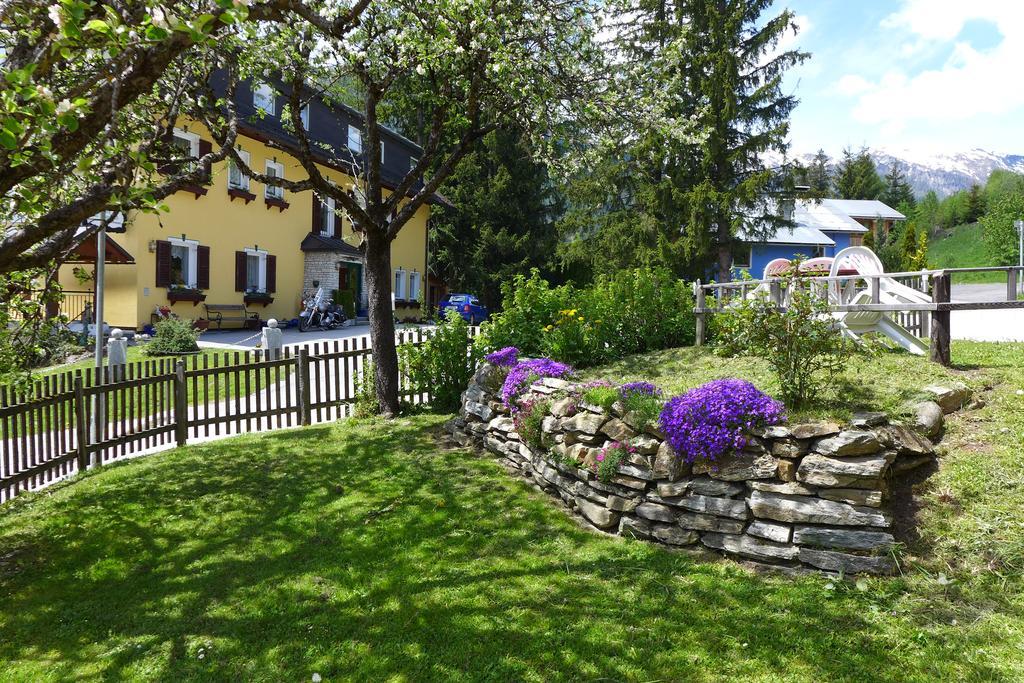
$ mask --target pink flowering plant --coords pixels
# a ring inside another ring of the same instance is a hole
[[[544,418],[548,415],[551,403],[549,399],[526,399],[519,402],[513,410],[513,420],[516,431],[524,442],[536,448],[541,448],[543,444],[543,435],[542,426]]]
[[[744,448],[749,440],[747,434],[751,431],[777,424],[785,419],[785,408],[781,403],[759,390],[752,383],[738,379],[722,379],[710,382],[669,400],[660,414],[660,425],[669,443],[678,455],[690,464],[699,460],[714,464],[724,456]]]
[[[595,473],[600,481],[607,482],[611,480],[615,475],[620,464],[624,461],[628,460],[631,455],[637,453],[637,449],[633,446],[625,442],[616,441],[609,444],[598,452],[596,458],[596,462],[594,466]]]

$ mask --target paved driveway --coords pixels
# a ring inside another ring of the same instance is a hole
[[[295,328],[283,329],[283,345],[296,347],[317,342],[368,337],[370,328],[366,323],[329,331],[312,330],[304,333]],[[230,330],[218,331],[208,330],[201,335],[199,342],[201,347],[235,350],[250,350],[260,343],[262,332],[245,330]],[[412,330],[424,327],[410,324],[399,324],[396,329],[401,330],[407,329]]]
[[[985,341],[1013,341],[1024,342],[1024,309],[1004,309],[998,310],[957,311],[951,312],[951,334],[954,339]],[[1006,300],[1006,284],[953,284],[951,294],[952,302],[977,302]]]

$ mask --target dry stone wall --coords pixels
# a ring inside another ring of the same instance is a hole
[[[512,470],[557,498],[598,530],[678,546],[703,546],[738,558],[787,567],[833,572],[885,574],[894,570],[890,490],[894,476],[934,461],[935,449],[930,437],[942,433],[942,415],[963,406],[971,396],[965,387],[935,387],[936,400],[915,406],[916,422],[910,425],[893,424],[881,413],[859,414],[848,426],[825,422],[774,426],[752,436],[747,447],[712,466],[702,462],[688,465],[675,453],[655,426],[640,426],[615,406],[610,413],[570,397],[574,386],[564,380],[545,378],[531,385],[529,395],[551,398],[550,414],[543,419],[541,447],[526,444],[515,430],[515,423],[498,396],[502,371],[485,363],[464,392],[460,416],[448,424],[458,441],[487,449]],[[601,449],[613,442],[629,442],[636,450],[609,481],[598,480],[594,468]]]

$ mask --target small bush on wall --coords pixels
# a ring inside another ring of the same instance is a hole
[[[857,349],[855,345],[841,336],[835,327],[825,298],[811,292],[812,283],[799,275],[798,268],[794,268],[783,284],[788,297],[785,307],[776,306],[767,296],[756,296],[738,302],[731,308],[716,316],[716,343],[721,353],[728,355],[752,355],[766,359],[777,376],[785,403],[792,408],[803,407],[812,395],[832,387],[844,368],[846,358]]]
[[[548,399],[529,399],[520,403],[513,412],[513,421],[517,432],[525,443],[539,449],[543,444],[543,435],[542,426],[544,418],[548,415],[551,403]]]

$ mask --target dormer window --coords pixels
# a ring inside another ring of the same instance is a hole
[[[418,159],[414,157],[410,157],[409,164],[409,172],[413,171],[419,162],[419,160]]]
[[[257,109],[262,109],[268,116],[276,116],[275,98],[275,94],[272,88],[266,84],[260,84],[253,88],[253,106]]]
[[[309,105],[308,103],[300,109],[300,117],[302,124],[304,130],[309,131],[310,126],[309,111]]]
[[[354,156],[362,153],[362,142],[361,133],[358,127],[349,124],[348,129],[348,135],[347,146]]]

